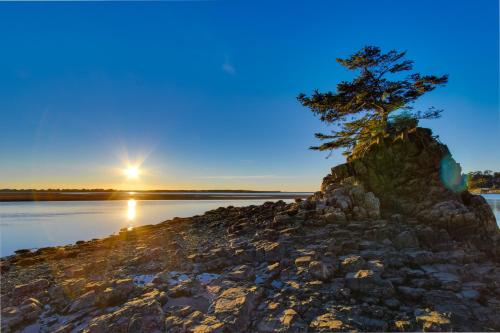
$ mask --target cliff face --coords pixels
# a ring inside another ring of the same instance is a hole
[[[499,232],[493,213],[483,197],[473,195],[466,190],[466,179],[461,173],[461,167],[453,158],[447,146],[435,139],[429,129],[415,128],[415,129],[385,138],[359,152],[346,163],[332,168],[331,174],[325,177],[322,184],[323,193],[329,188],[353,181],[362,184],[367,190],[372,192],[380,199],[382,213],[387,216],[397,213],[418,218],[422,222],[440,227],[457,236],[469,236],[477,238],[491,237]]]

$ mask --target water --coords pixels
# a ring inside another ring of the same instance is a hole
[[[497,223],[500,227],[500,194],[484,194],[481,196],[483,196],[491,207],[496,218]]]
[[[174,194],[198,196],[201,195],[209,195],[232,196],[239,196],[252,197],[273,196],[288,195],[297,196],[310,195],[314,192],[226,192],[228,191],[210,192],[211,191],[206,192],[200,191],[201,192],[179,191],[155,191],[135,192],[127,192],[132,195],[164,194]],[[110,192],[90,191],[84,192],[57,192],[62,194],[83,195],[101,194]],[[7,192],[5,193],[15,193],[13,192]]]
[[[115,233],[123,228],[156,223],[175,217],[187,217],[203,213],[208,210],[230,205],[237,206],[257,205],[270,200],[258,199],[248,199],[243,200],[153,200],[87,201],[53,202],[10,202],[0,203],[0,256],[10,255],[17,249],[71,244],[79,240],[88,240],[94,238],[100,238]],[[500,194],[485,194],[484,196],[493,209],[497,222],[500,223]],[[289,202],[293,200],[283,200]]]
[[[99,201],[71,201],[67,202],[57,201],[35,202],[0,202],[0,257],[12,254],[19,249],[71,244],[79,240],[87,240],[104,237],[117,232],[122,228],[126,228],[158,223],[176,217],[188,217],[199,214],[218,207],[258,205],[270,200],[260,199],[224,200],[133,200]],[[292,202],[292,199],[286,199],[285,202]]]

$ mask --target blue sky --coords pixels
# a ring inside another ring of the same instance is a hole
[[[499,68],[499,37],[498,2],[493,0],[463,2],[449,1],[367,1],[173,2],[0,3],[0,184],[0,188],[105,187],[128,189],[236,189],[317,190],[322,178],[331,167],[344,161],[339,151],[327,160],[327,154],[308,150],[316,142],[312,133],[325,130],[325,126],[294,99],[301,92],[310,93],[313,89],[332,90],[339,81],[353,76],[334,61],[336,57],[344,57],[368,44],[408,51],[408,57],[415,61],[417,71],[432,74],[450,74],[450,83],[422,98],[415,106],[423,108],[432,105],[445,110],[442,119],[426,122],[449,148],[465,170],[500,169]],[[126,179],[121,170],[128,164],[141,163],[142,176],[135,180]]]

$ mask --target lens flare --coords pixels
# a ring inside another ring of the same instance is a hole
[[[440,162],[440,177],[443,184],[449,189],[457,193],[462,191],[466,189],[467,185],[467,179],[465,175],[462,175],[460,166],[450,155],[446,155]]]

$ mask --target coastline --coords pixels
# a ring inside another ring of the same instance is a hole
[[[123,191],[105,192],[83,192],[79,193],[71,192],[47,192],[0,192],[0,202],[15,202],[38,201],[94,201],[135,199],[140,200],[220,200],[229,199],[234,200],[257,199],[284,199],[305,198],[312,193],[307,192],[238,192],[234,191],[226,192],[176,192],[172,193],[164,192],[160,193],[154,192],[127,192]]]
[[[474,194],[500,194],[500,189],[487,190],[475,189],[469,189],[470,192]]]
[[[444,230],[423,224],[417,220],[396,215],[386,219],[361,217],[347,220],[341,213],[322,213],[321,204],[311,199],[295,203],[269,202],[259,206],[218,208],[190,218],[176,218],[156,224],[121,230],[119,234],[69,245],[21,251],[14,255],[2,258],[0,268],[2,279],[1,292],[4,308],[2,331],[37,329],[43,332],[75,332],[82,329],[84,333],[120,331],[139,325],[156,332],[189,330],[195,332],[219,332],[326,331],[467,330],[483,330],[498,326],[495,292],[484,294],[481,290],[494,288],[500,276],[500,267],[488,254],[466,242],[457,242]],[[366,200],[356,201],[360,191],[351,198],[358,208],[368,209]],[[447,312],[464,314],[459,319],[447,316]],[[470,313],[482,313],[480,321]],[[476,302],[480,295],[484,300],[483,304]],[[466,263],[468,270],[460,269]]]

